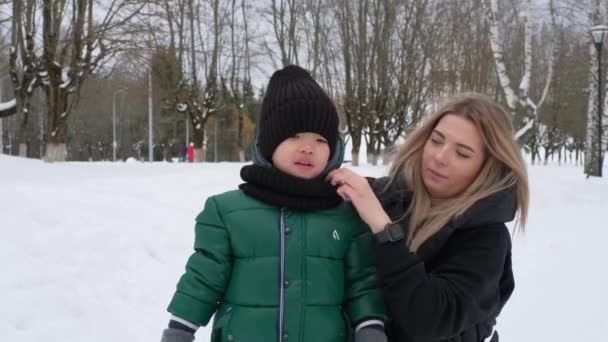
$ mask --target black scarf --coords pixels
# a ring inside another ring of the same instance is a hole
[[[303,179],[286,174],[272,167],[265,167],[257,165],[246,165],[241,170],[241,178],[246,182],[238,186],[248,195],[265,202],[278,206],[305,211],[331,208],[336,206],[342,202],[341,198],[333,187],[322,178],[309,179]]]

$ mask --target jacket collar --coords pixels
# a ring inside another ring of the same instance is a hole
[[[512,187],[499,191],[491,195],[476,202],[460,216],[452,220],[450,224],[455,229],[509,222],[514,219],[517,211],[517,188],[513,185]],[[401,181],[396,181],[386,190],[386,183],[387,185],[390,177],[383,177],[378,179],[368,178],[368,179],[374,191],[385,209],[390,208],[399,213],[389,213],[389,217],[396,214],[403,215],[408,209],[412,199],[413,195],[412,191]]]
[[[504,189],[478,201],[474,204],[460,216],[451,221],[455,228],[471,227],[482,226],[492,224],[509,222],[514,219],[517,211],[517,189],[516,186]]]

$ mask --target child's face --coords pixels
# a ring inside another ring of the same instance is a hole
[[[326,139],[317,133],[307,132],[301,132],[281,142],[275,150],[272,156],[272,161],[274,166],[286,174],[305,179],[312,179],[320,175],[325,169],[328,163],[330,152],[330,148]]]

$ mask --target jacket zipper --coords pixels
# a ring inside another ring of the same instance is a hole
[[[284,304],[285,300],[284,296],[285,268],[286,248],[285,240],[285,227],[284,208],[281,208],[280,213],[279,227],[280,233],[280,250],[279,279],[279,308],[278,331],[278,342],[282,342],[282,340],[284,329]]]

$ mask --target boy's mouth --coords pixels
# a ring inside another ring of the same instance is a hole
[[[307,161],[296,161],[294,164],[297,166],[303,167],[310,168],[314,166],[311,162]]]

